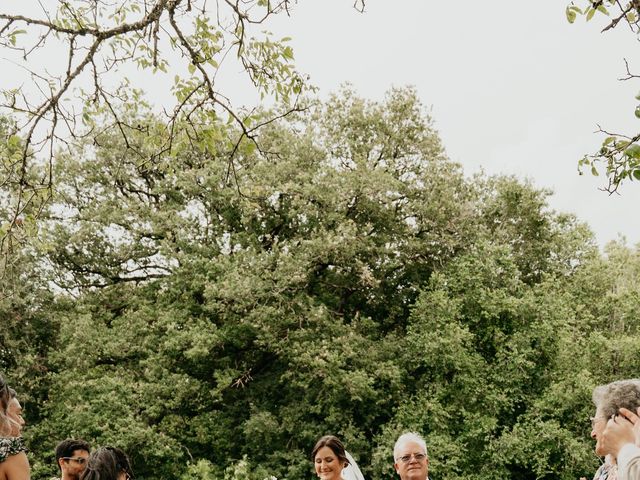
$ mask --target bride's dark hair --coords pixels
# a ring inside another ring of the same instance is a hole
[[[330,448],[335,455],[342,464],[346,466],[346,465],[350,464],[345,452],[345,449],[341,441],[336,437],[332,435],[327,435],[322,437],[318,440],[311,453],[311,458],[315,463],[315,458],[317,453],[321,448],[326,447]]]

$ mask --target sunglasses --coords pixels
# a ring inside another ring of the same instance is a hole
[[[68,461],[74,461],[81,465],[87,462],[87,459],[82,457],[62,457],[63,460]]]

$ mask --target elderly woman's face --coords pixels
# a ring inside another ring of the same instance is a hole
[[[591,434],[591,438],[596,439],[595,452],[598,456],[603,457],[612,452],[606,451],[601,444],[600,440],[602,433],[605,429],[607,424],[608,418],[605,417],[600,409],[597,409],[594,415],[591,419],[592,429]]]

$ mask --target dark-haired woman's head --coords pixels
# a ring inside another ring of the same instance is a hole
[[[317,476],[324,480],[337,480],[341,478],[342,470],[349,464],[343,444],[336,436],[328,435],[320,438],[314,447],[311,454]]]
[[[128,457],[122,450],[114,447],[103,447],[94,451],[89,457],[86,468],[81,476],[81,480],[126,480],[133,479],[133,474]]]

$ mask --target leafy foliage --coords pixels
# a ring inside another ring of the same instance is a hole
[[[640,133],[632,135],[613,133],[600,129],[600,133],[606,135],[598,152],[590,155],[585,155],[578,163],[580,174],[585,169],[598,176],[601,164],[608,181],[606,190],[612,193],[617,191],[621,184],[627,181],[640,180]],[[596,0],[573,2],[565,8],[568,21],[572,23],[580,16],[584,16],[587,22],[597,15],[605,16],[611,19],[607,25],[603,28],[602,32],[615,28],[621,23],[627,26],[636,37],[640,34],[639,15],[640,11],[638,3],[634,1]],[[622,79],[627,80],[639,77],[630,71],[629,65],[625,60],[627,76]],[[634,116],[640,118],[640,105],[635,105],[634,110]],[[635,98],[640,101],[640,94]]]
[[[177,130],[189,128],[192,140],[208,136],[207,123],[222,124],[220,117],[235,125],[234,137],[225,137],[229,145],[221,160],[227,164],[244,138],[255,142],[256,132],[263,124],[232,103],[225,91],[220,91],[218,79],[228,70],[241,70],[262,98],[270,97],[282,106],[281,116],[299,109],[298,99],[310,86],[305,76],[295,70],[289,38],[277,39],[267,32],[259,30],[275,15],[289,13],[296,0],[253,0],[208,2],[204,0],[134,0],[123,2],[70,0],[49,5],[41,2],[20,2],[0,11],[0,45],[6,54],[5,68],[26,72],[25,85],[8,85],[0,90],[0,116],[12,118],[11,129],[0,124],[0,137],[7,142],[0,152],[0,190],[11,191],[12,203],[0,220],[0,261],[11,255],[18,228],[24,224],[35,230],[40,211],[47,207],[53,193],[58,149],[74,150],[76,143],[98,138],[106,127],[118,132],[129,149],[136,131],[150,128],[140,116],[132,124],[129,117],[120,114],[124,105],[142,100],[128,78],[146,78],[143,82],[162,82],[171,70],[172,85],[165,88],[174,96],[174,104],[158,105],[165,113],[163,121],[154,121],[153,128],[162,130],[155,138],[155,149],[145,151],[147,162],[172,150]],[[96,124],[96,111],[105,113],[99,128]],[[357,0],[353,6],[362,12],[365,0]],[[214,134],[223,135],[232,130],[219,128]],[[136,73],[127,75],[133,68]]]
[[[37,479],[52,474],[52,440],[77,435],[98,444],[115,444],[130,452],[139,478],[299,479],[312,474],[307,454],[319,435],[339,434],[369,478],[395,478],[390,451],[397,435],[408,428],[426,434],[434,476],[450,479],[490,478],[547,479],[586,476],[597,467],[587,431],[592,386],[637,371],[637,251],[615,244],[604,258],[599,255],[587,229],[572,217],[548,210],[545,192],[511,178],[464,177],[460,168],[446,157],[433,125],[411,89],[393,89],[381,103],[367,102],[347,89],[311,109],[267,124],[260,132],[259,150],[247,139],[240,142],[232,164],[220,162],[226,140],[214,132],[234,126],[212,122],[207,142],[192,142],[187,128],[178,128],[173,149],[148,161],[136,152],[153,151],[163,126],[141,103],[131,105],[121,114],[144,119],[151,128],[131,131],[128,144],[118,132],[108,128],[60,158],[56,196],[46,221],[40,262],[28,263],[54,288],[46,378],[23,388],[47,391],[29,433]]]

